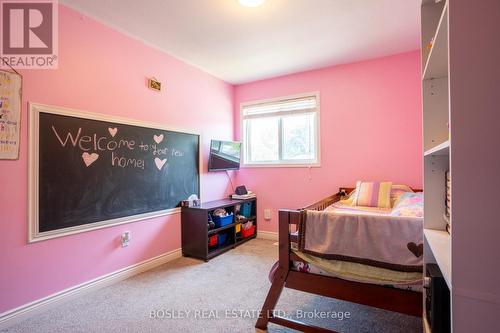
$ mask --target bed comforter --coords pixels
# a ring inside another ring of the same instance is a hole
[[[299,225],[298,241],[299,251],[326,259],[348,261],[403,272],[422,272],[423,264],[423,229],[421,195],[413,193],[402,197],[392,210],[384,211],[371,208],[363,208],[344,205],[340,203],[335,204],[323,211],[313,211],[307,210],[303,212],[304,216],[303,223]]]

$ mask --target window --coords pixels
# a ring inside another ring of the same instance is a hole
[[[259,102],[245,103],[241,105],[241,115],[243,135],[243,161],[245,166],[260,166],[279,165],[298,166],[314,166],[319,165],[319,93],[275,99]]]

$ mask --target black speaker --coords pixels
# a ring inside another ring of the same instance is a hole
[[[450,292],[445,280],[437,264],[426,264],[426,277],[424,282],[425,294],[425,308],[427,320],[431,329],[432,333],[447,333],[451,332],[450,303]]]
[[[235,193],[238,195],[244,195],[248,193],[246,187],[243,185],[236,187]]]

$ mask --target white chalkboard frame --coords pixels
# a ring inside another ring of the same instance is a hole
[[[39,139],[39,116],[41,112],[108,122],[112,122],[120,124],[145,127],[155,129],[172,131],[189,134],[197,135],[199,144],[199,162],[198,171],[200,199],[202,191],[201,173],[203,164],[203,157],[201,152],[201,148],[203,143],[201,133],[191,130],[181,129],[154,123],[108,115],[86,112],[78,110],[36,103],[28,103],[29,117],[29,156],[28,171],[29,175],[28,190],[29,195],[28,206],[28,242],[32,243],[46,240],[109,227],[168,215],[180,213],[180,208],[174,208],[153,212],[129,216],[61,229],[42,232],[39,231],[39,205],[39,147],[38,143]]]

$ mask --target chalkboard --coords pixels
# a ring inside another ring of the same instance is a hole
[[[29,132],[35,137],[33,151],[36,185],[31,187],[37,191],[34,216],[35,224],[32,228],[32,238],[54,235],[67,234],[67,230],[78,232],[164,214],[179,206],[180,201],[192,194],[200,195],[199,158],[200,135],[164,129],[160,126],[141,123],[57,108],[32,104],[30,110],[34,129]]]

